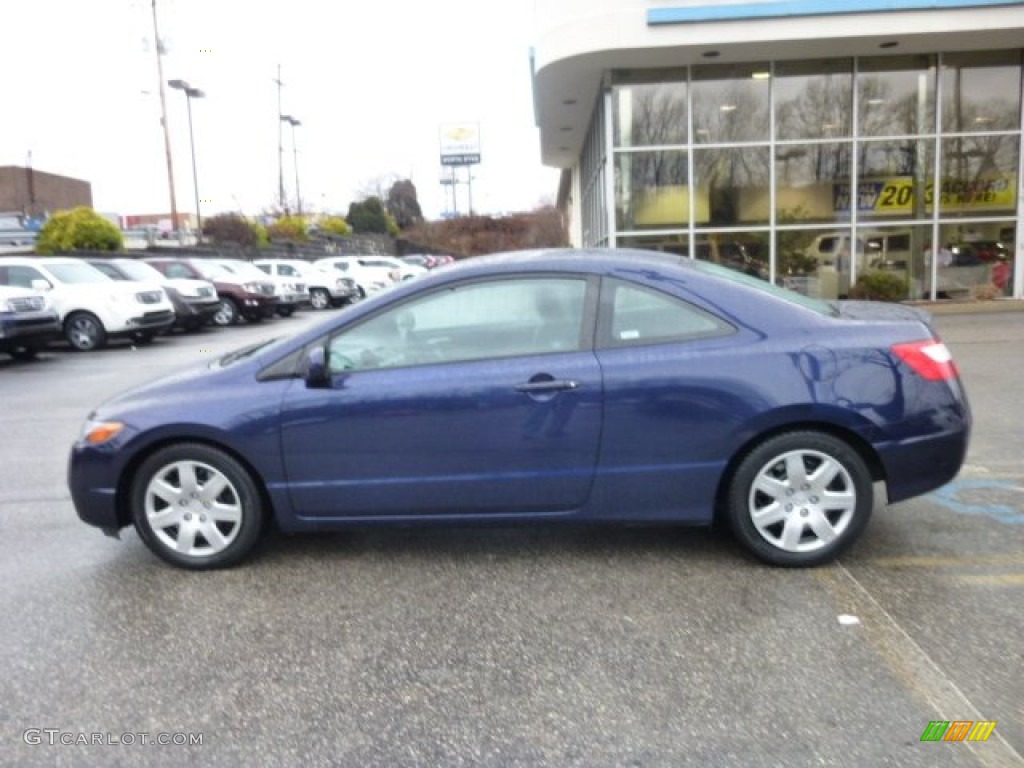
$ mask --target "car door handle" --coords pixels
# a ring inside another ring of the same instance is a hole
[[[573,380],[564,380],[550,379],[548,380],[531,381],[514,386],[516,391],[526,393],[536,393],[555,392],[569,390],[574,390],[579,388],[579,383]]]

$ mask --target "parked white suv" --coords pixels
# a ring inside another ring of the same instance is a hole
[[[314,262],[314,266],[334,271],[338,271],[352,278],[356,282],[362,297],[380,291],[392,285],[399,279],[398,275],[392,276],[389,268],[378,266],[370,266],[363,263],[361,257],[347,256],[337,256],[320,259]]]
[[[159,284],[114,281],[83,260],[69,257],[0,257],[0,283],[44,292],[60,318],[64,336],[74,349],[85,351],[103,347],[109,338],[129,336],[140,342],[148,342],[157,334],[170,328],[176,320],[172,304]]]
[[[239,277],[260,280],[269,280],[274,285],[275,305],[275,312],[282,317],[287,317],[293,314],[298,307],[309,304],[310,296],[305,282],[293,277],[287,278],[266,272],[260,269],[252,262],[236,259],[213,259],[213,261]]]
[[[329,270],[318,267],[311,263],[300,259],[260,259],[252,262],[267,274],[278,278],[304,282],[308,289],[310,306],[314,309],[326,309],[331,306],[341,306],[359,298],[358,286],[353,278],[338,274],[337,270]]]
[[[395,258],[380,256],[359,257],[360,264],[371,267],[382,267],[388,270],[390,275],[396,282],[408,280],[427,273],[427,267],[411,264]]]

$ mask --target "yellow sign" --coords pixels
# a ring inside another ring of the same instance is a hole
[[[1017,175],[1007,174],[970,181],[947,179],[941,183],[940,208],[942,212],[967,211],[979,211],[1016,208]],[[859,211],[867,213],[902,215],[912,214],[914,207],[914,179],[908,176],[862,181],[857,188],[857,207]],[[850,184],[841,183],[834,186],[833,205],[835,211],[850,211]],[[934,199],[934,184],[927,183],[924,203],[926,211],[931,212]]]

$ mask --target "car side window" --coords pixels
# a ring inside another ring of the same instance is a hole
[[[192,277],[189,268],[184,265],[172,263],[167,265],[166,272],[167,277],[176,279],[179,278],[188,278]]]
[[[32,289],[32,280],[44,280],[49,284],[44,275],[34,268],[26,266],[14,265],[10,265],[5,268],[7,273],[3,280],[4,284],[17,287]]]
[[[328,364],[332,374],[347,371],[575,351],[584,347],[582,335],[587,282],[583,277],[546,277],[506,279],[470,283],[442,290],[404,302],[336,335],[329,341]]]
[[[711,314],[677,297],[639,285],[615,279],[606,279],[602,300],[599,345],[606,347],[615,347],[675,342],[724,335],[735,332],[732,326]]]

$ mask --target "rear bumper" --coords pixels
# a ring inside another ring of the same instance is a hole
[[[959,472],[966,457],[969,441],[970,426],[969,421],[964,421],[962,428],[924,437],[876,446],[878,453],[886,472],[888,501],[894,503],[930,492],[950,482]]]

